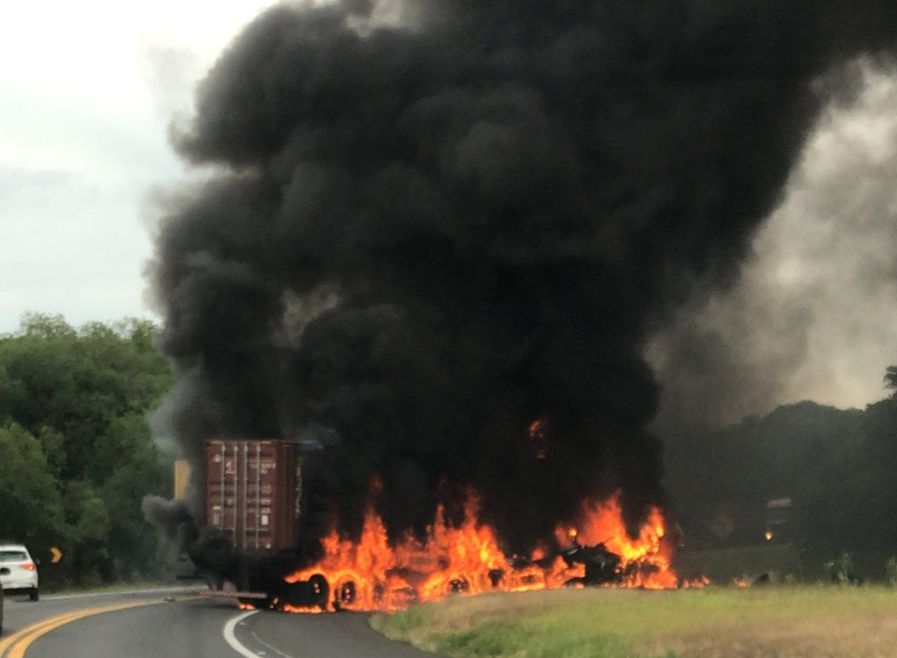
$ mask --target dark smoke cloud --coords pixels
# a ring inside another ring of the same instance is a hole
[[[573,512],[582,497],[622,488],[626,512],[635,520],[647,503],[660,500],[661,445],[645,428],[655,414],[659,388],[641,354],[646,340],[695,288],[731,285],[756,227],[772,211],[815,118],[844,75],[820,85],[827,73],[856,54],[885,52],[897,33],[897,5],[889,1],[668,2],[427,0],[387,5],[347,0],[324,6],[277,7],[257,18],[218,61],[200,88],[194,122],[173,140],[185,159],[218,171],[196,194],[168,209],[151,276],[166,321],[162,346],[175,362],[180,380],[167,404],[167,425],[194,457],[206,436],[325,435],[331,439],[311,484],[313,496],[338,509],[344,528],[355,528],[374,473],[384,481],[378,504],[392,530],[427,522],[438,499],[451,499],[468,483],[483,492],[486,515],[516,549],[550,533],[556,520]],[[548,459],[536,460],[526,429],[534,418],[547,417]]]
[[[142,510],[145,519],[152,524],[164,535],[167,540],[180,549],[184,548],[195,540],[195,519],[184,502],[179,500],[167,500],[157,496],[149,495],[142,500]]]
[[[897,100],[897,79],[893,68],[883,69],[863,61],[857,78],[862,84],[857,97],[832,105],[824,112],[789,181],[785,199],[754,238],[752,257],[746,262],[736,286],[714,291],[687,305],[649,343],[648,354],[663,386],[663,401],[657,424],[664,435],[695,425],[719,426],[738,421],[748,414],[768,414],[776,405],[810,399],[826,404],[859,407],[884,397],[881,380],[885,366],[894,362],[897,347],[897,193],[893,184],[897,173],[897,121],[893,109]]]

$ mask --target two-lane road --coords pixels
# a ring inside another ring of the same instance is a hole
[[[4,638],[28,626],[49,618],[89,608],[146,600],[161,601],[165,597],[183,597],[194,594],[198,591],[198,587],[137,589],[128,591],[106,591],[90,593],[51,595],[44,595],[40,602],[31,602],[27,596],[6,594],[5,601]]]
[[[38,603],[10,601],[7,608],[7,631],[0,641],[0,658],[237,658],[241,657],[290,658],[421,658],[429,655],[386,639],[369,628],[366,616],[353,614],[319,615],[292,615],[268,612],[241,613],[231,601],[198,599],[180,593],[170,602],[171,592],[48,599]]]

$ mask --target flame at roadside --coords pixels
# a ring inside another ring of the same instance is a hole
[[[470,494],[466,501],[463,521],[455,527],[448,523],[443,508],[439,506],[422,542],[407,533],[394,544],[390,543],[384,521],[372,510],[368,511],[359,541],[352,541],[333,531],[322,539],[323,556],[313,565],[290,574],[285,578],[288,583],[308,582],[324,576],[330,588],[327,605],[316,608],[279,606],[289,612],[319,611],[325,608],[365,611],[394,611],[403,609],[413,603],[438,600],[452,594],[474,595],[491,591],[521,592],[583,585],[587,567],[564,560],[563,551],[601,544],[621,559],[613,586],[659,589],[675,588],[681,585],[671,564],[673,545],[667,538],[666,521],[660,509],[651,507],[636,539],[627,534],[618,495],[606,501],[586,501],[575,525],[559,524],[556,531],[560,552],[550,553],[546,546],[538,548],[529,556],[508,557],[502,550],[496,530],[480,521],[478,496]]]
[[[556,537],[559,545],[569,549],[576,543],[585,546],[603,545],[607,550],[621,557],[622,583],[628,587],[642,587],[650,589],[667,589],[679,587],[679,580],[672,566],[673,545],[667,538],[666,521],[659,507],[651,507],[636,539],[630,537],[626,528],[618,495],[606,501],[584,501],[579,521],[574,527],[557,526]]]

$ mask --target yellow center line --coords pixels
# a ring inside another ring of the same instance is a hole
[[[0,656],[2,656],[8,647],[15,642],[20,639],[25,635],[50,623],[55,619],[59,619],[64,616],[76,614],[74,613],[67,613],[67,615],[63,615],[42,620],[32,624],[1,640],[0,641]]]
[[[56,616],[31,625],[0,642],[0,658],[23,658],[27,650],[34,641],[55,629],[72,622],[88,617],[105,613],[158,604],[162,602],[158,600],[125,603],[85,609]]]

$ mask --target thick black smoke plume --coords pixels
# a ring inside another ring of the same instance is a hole
[[[733,282],[754,230],[773,208],[817,114],[832,94],[850,86],[845,63],[858,55],[883,56],[896,44],[897,4],[890,0],[621,1],[607,0],[423,0],[381,5],[368,0],[343,0],[324,5],[277,6],[256,19],[223,55],[200,88],[194,122],[173,137],[180,154],[197,165],[214,165],[212,178],[172,209],[162,227],[151,277],[166,319],[162,346],[176,365],[179,381],[164,409],[171,430],[194,457],[207,436],[316,438],[326,447],[309,493],[337,513],[344,528],[355,529],[374,474],[383,480],[377,505],[393,531],[430,521],[435,504],[471,484],[483,494],[485,514],[515,550],[551,533],[557,519],[573,513],[582,498],[621,488],[630,521],[660,498],[661,445],[645,428],[654,415],[659,391],[642,355],[645,341],[694,288]],[[547,418],[544,460],[527,427],[536,418]]]

